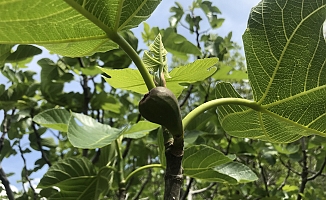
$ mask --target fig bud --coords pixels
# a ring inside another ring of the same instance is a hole
[[[168,88],[164,87],[155,87],[148,92],[139,103],[139,110],[141,115],[146,119],[151,122],[159,124],[167,128],[170,133],[175,137],[179,137],[183,135],[183,131],[182,120],[180,110],[177,99],[174,95]]]

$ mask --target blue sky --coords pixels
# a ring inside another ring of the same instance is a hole
[[[231,30],[233,33],[233,41],[237,42],[239,45],[243,46],[241,37],[246,28],[249,14],[252,7],[258,4],[259,0],[227,0],[229,1],[222,0],[218,1],[216,0],[212,0],[213,4],[219,8],[223,14],[218,17],[225,18],[225,22],[221,28],[215,30],[213,31],[221,36],[226,36]],[[151,27],[156,26],[161,28],[165,28],[169,26],[168,18],[172,15],[169,11],[170,7],[174,6],[174,1],[168,0],[163,0],[162,2],[147,21],[147,22]],[[9,177],[10,183],[20,189],[22,188],[21,184],[16,181],[20,179],[20,175],[23,164],[21,157],[18,155],[3,160],[2,166],[6,173],[15,171],[16,175]],[[27,161],[27,168],[30,169],[34,167],[35,160],[41,157],[40,152],[34,152],[29,154],[25,154]],[[53,58],[57,57],[46,53],[45,51],[42,55],[37,57],[29,66],[30,70],[40,71],[41,68],[34,62],[36,61],[44,56]],[[140,48],[145,48],[146,46],[142,44],[141,33],[143,29],[143,24],[132,30],[138,38],[140,43]],[[194,35],[190,35],[186,29],[180,28],[178,32],[186,37],[191,41],[194,41],[195,37]],[[188,8],[192,1],[188,0],[179,0],[178,2],[182,4],[184,9]],[[41,177],[45,170],[44,169],[32,175],[33,178]],[[0,73],[0,84],[5,82],[4,78]],[[28,140],[24,140],[22,143],[23,146],[28,146]],[[0,122],[3,118],[3,111],[0,111]],[[79,84],[77,91],[81,91],[82,90]],[[202,26],[203,30],[209,28]]]

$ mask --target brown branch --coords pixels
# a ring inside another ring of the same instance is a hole
[[[140,189],[132,200],[138,200],[140,196],[144,190],[146,186],[151,178],[152,169],[151,171],[149,168],[148,173],[148,174],[145,180],[142,184],[141,188]]]
[[[315,174],[307,178],[307,181],[309,181],[313,180],[322,174],[323,171],[326,165],[326,157],[325,157],[322,165],[319,171]]]
[[[92,164],[94,164],[98,162],[100,157],[101,151],[100,147],[99,150],[98,148],[95,154],[91,160]]]
[[[14,194],[12,190],[11,191],[10,183],[1,165],[0,166],[0,179],[2,183],[5,188],[7,196],[9,200],[15,200]]]
[[[287,165],[280,157],[281,164],[293,173],[299,176],[300,176],[302,175],[298,172],[292,169],[292,167],[290,162],[289,160]]]
[[[3,128],[3,132],[0,138],[0,154],[4,145],[4,143],[5,137],[9,130],[11,123],[11,117],[15,114],[16,108],[14,108],[13,110],[12,108],[12,112],[9,119],[9,117],[8,117],[6,112],[4,110],[4,116],[2,128]]]
[[[88,85],[89,77],[83,74],[81,75],[82,77],[81,85],[82,87],[84,96],[84,100],[82,112],[84,115],[88,115],[89,106],[90,98],[90,93]],[[79,56],[78,61],[81,68],[86,68],[85,64],[82,59]],[[85,157],[87,157],[88,153],[88,149],[83,149],[82,151],[82,155]]]
[[[281,189],[285,186],[286,182],[290,175],[291,170],[289,169],[288,168],[287,174],[285,178],[281,184],[277,189],[278,190],[283,190]]]
[[[32,121],[32,128],[34,133],[36,137],[36,141],[38,148],[41,153],[42,159],[47,163],[50,168],[52,165],[45,152],[43,148],[42,147],[42,140],[39,133],[38,132],[37,127],[36,129],[36,125],[34,121]],[[30,114],[32,119],[34,116],[34,110],[32,109]]]
[[[165,147],[166,166],[165,179],[165,183],[164,200],[176,200],[180,199],[180,192],[183,181],[183,170],[182,166],[183,150],[183,143],[184,145],[183,137],[181,138],[177,138],[173,137],[174,141]]]
[[[266,177],[265,170],[261,164],[260,160],[258,160],[258,164],[261,172],[262,179],[263,181],[266,194],[268,197],[270,196],[268,188],[267,178]]]
[[[180,108],[183,107],[189,98],[191,94],[193,89],[193,85],[190,85],[187,91],[186,95],[182,101],[182,102],[179,103],[179,106]]]
[[[29,173],[27,167],[26,159],[25,159],[23,151],[21,147],[20,143],[19,141],[18,146],[20,153],[22,159],[24,164],[23,169],[23,173],[25,177],[25,178],[28,182],[33,194],[33,199],[36,200],[38,197],[38,195],[35,190],[33,186],[32,185],[31,181],[29,177]]]
[[[305,138],[303,138],[299,141],[301,142],[302,154],[303,155],[302,162],[301,182],[299,192],[297,198],[297,200],[301,200],[302,199],[302,195],[300,194],[304,194],[304,192],[306,185],[308,181],[308,169],[307,158],[308,160],[307,154],[306,143]]]
[[[3,128],[3,132],[0,139],[0,154],[2,150],[4,145],[5,136],[8,132],[10,128],[11,122],[11,117],[14,115],[15,111],[15,107],[12,111],[10,118],[8,118],[7,114],[4,110],[4,116],[2,128]],[[15,199],[12,189],[11,191],[10,183],[5,172],[4,171],[0,163],[0,179],[2,183],[5,188],[7,196],[9,200],[13,200]]]
[[[194,180],[194,178],[190,178],[190,179],[187,185],[186,191],[185,191],[180,199],[182,200],[186,200],[192,186],[192,184]]]

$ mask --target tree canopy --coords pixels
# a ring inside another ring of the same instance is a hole
[[[153,27],[144,21],[149,18],[161,1],[134,0],[51,0],[45,3],[40,0],[18,1],[5,0],[0,5],[0,72],[5,80],[0,83],[0,109],[3,114],[0,143],[0,179],[3,186],[0,190],[4,199],[48,199],[52,200],[81,199],[166,199],[322,199],[326,194],[323,184],[326,176],[326,139],[326,94],[325,63],[326,41],[323,26],[326,20],[326,4],[325,0],[290,1],[263,0],[251,10],[247,27],[243,35],[245,57],[240,52],[240,46],[232,40],[232,32],[222,38],[217,31],[224,24],[217,2],[205,0],[193,0],[187,7],[177,2],[170,7],[169,28]],[[8,177],[12,176],[13,169],[2,168],[1,162],[13,156],[20,157],[22,161],[20,179],[23,186],[21,191],[12,191]],[[47,170],[36,187],[32,184],[33,176],[46,166]],[[144,27],[140,39],[131,31],[142,23]],[[29,155],[38,155],[33,168],[27,166]],[[186,30],[196,39],[192,40],[180,34],[180,29]],[[37,64],[42,69],[36,70],[28,64],[38,57]],[[41,53],[44,48],[50,51],[55,57]],[[141,39],[148,49],[138,48]],[[202,27],[205,23],[210,27],[207,31]],[[75,86],[81,87],[83,91],[75,91]]]

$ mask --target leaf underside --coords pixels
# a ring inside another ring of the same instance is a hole
[[[283,143],[292,142],[305,135],[316,134],[326,137],[326,78],[325,58],[326,47],[323,35],[323,24],[326,18],[326,2],[323,0],[298,2],[293,0],[289,1],[265,0],[252,9],[247,28],[243,36],[248,70],[248,75],[253,91],[254,100],[262,107],[260,112],[252,110],[243,106],[234,105],[218,106],[219,118],[223,127],[229,134],[240,137],[254,138]],[[222,83],[217,85],[217,98],[229,97],[242,98],[234,89],[230,84]]]

